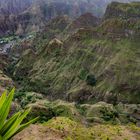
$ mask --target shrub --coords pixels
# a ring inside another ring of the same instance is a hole
[[[15,90],[13,89],[9,94],[8,96],[7,93],[8,92],[4,92],[0,98],[0,140],[7,140],[9,139],[16,134],[21,131],[32,123],[36,121],[38,119],[36,118],[24,124],[21,124],[22,122],[26,117],[29,113],[30,112],[30,108],[26,110],[22,113],[23,112],[19,112],[13,115],[11,118],[7,119],[10,109]]]
[[[89,72],[89,71],[85,69],[81,69],[80,72],[79,76],[78,76],[81,80],[85,80]]]
[[[96,80],[95,76],[91,74],[92,75],[88,75],[86,79],[87,84],[93,86],[97,85],[96,84]]]
[[[18,101],[18,103],[19,101],[22,108],[23,108],[27,105],[31,103],[34,103],[38,100],[43,99],[43,96],[40,94],[32,92],[18,91],[16,92],[15,92],[14,96],[14,100]]]

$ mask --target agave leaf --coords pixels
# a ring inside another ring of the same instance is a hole
[[[10,118],[4,125],[2,129],[0,131],[1,136],[2,135],[6,133],[14,123],[20,115],[22,113],[19,112],[17,113]]]
[[[39,118],[40,117],[37,117],[24,124],[20,125],[20,126],[16,133],[15,134],[19,133],[21,131],[27,127],[31,124],[36,122]]]
[[[6,99],[6,97],[7,91],[5,91],[0,98],[0,110],[2,106]]]
[[[3,137],[4,140],[6,140],[10,138],[10,137],[14,135],[19,128],[20,124],[30,111],[30,108],[28,109],[20,116],[18,118],[7,132]]]
[[[7,98],[3,104],[0,111],[0,131],[3,126],[9,113],[10,108],[12,101],[15,89],[12,89],[12,90],[9,94]]]
[[[28,109],[21,114],[21,112],[19,112],[15,114],[8,120],[6,120],[10,110],[10,108],[14,94],[15,89],[14,89],[9,93],[8,97],[6,94],[8,93],[5,91],[0,98],[0,140],[7,140],[9,139],[14,135],[19,132],[32,123],[33,123],[39,118],[36,118],[24,124],[20,125],[22,122],[26,117],[29,113],[31,109],[31,108]]]

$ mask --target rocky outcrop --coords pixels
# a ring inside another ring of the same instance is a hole
[[[140,2],[124,3],[112,2],[112,3],[108,5],[107,9],[104,16],[105,19],[114,18],[120,18],[124,19],[131,18],[140,18]]]
[[[1,0],[0,3],[0,36],[10,34],[12,34],[16,32],[18,26],[17,21],[17,17],[16,17],[18,14],[23,12],[31,5],[32,1],[33,0],[23,0],[25,1],[19,0]]]
[[[88,0],[62,0],[59,2],[56,0],[51,1],[49,0],[40,0],[42,1],[36,0],[23,0],[25,1],[19,0],[2,0],[0,3],[0,36],[5,35],[13,34],[15,33],[19,35],[22,33],[35,32],[37,32],[45,27],[47,21],[58,16],[62,16],[67,15],[72,18],[76,18],[81,15],[85,13],[89,12],[95,15],[96,16],[100,17],[103,15],[106,8],[107,4],[111,2],[113,0],[100,0],[96,1]],[[107,11],[111,12],[109,7]],[[126,0],[124,1],[128,2],[131,0]]]
[[[16,42],[10,49],[10,50],[8,54],[13,57],[17,58],[21,58],[23,53],[27,50],[34,50],[36,49],[32,46],[33,42],[33,40],[34,39],[30,39],[30,36],[32,38],[32,35],[30,35],[28,40],[28,36],[24,39],[18,42],[19,43]]]
[[[8,66],[10,61],[7,55],[3,54],[0,54],[0,95],[5,89],[12,88],[14,85],[14,83],[12,79],[8,77],[5,73],[6,73],[7,69]]]
[[[9,88],[10,88],[14,87],[14,83],[11,78],[10,78],[6,75],[0,70],[0,94],[5,90]]]
[[[36,101],[34,100],[35,103],[30,103],[25,107],[32,107],[31,112],[27,118],[27,120],[29,120],[33,118],[33,117],[37,117],[40,116],[40,119],[39,117],[38,122],[45,122],[53,118],[54,117],[67,117],[72,120],[78,121],[79,122],[83,122],[84,118],[80,113],[78,109],[76,107],[75,103],[70,103],[60,100],[58,100],[51,102],[46,99],[46,100],[41,99]],[[25,99],[25,102],[27,102],[27,99]]]
[[[140,2],[122,3],[116,2],[112,2],[107,8],[107,9],[104,16],[104,20],[101,24],[99,28],[99,30],[103,36],[107,36],[107,37],[115,40],[119,40],[122,38],[139,38],[140,36],[140,30],[139,26],[140,18]]]
[[[7,55],[0,53],[0,70],[5,70],[9,63],[9,59]]]
[[[135,39],[140,37],[140,29],[138,25],[140,21],[139,19],[123,19],[125,20],[118,18],[110,18],[112,19],[108,19],[103,22],[99,27],[99,29],[98,27],[101,36],[104,37],[104,36],[109,38],[113,40],[121,40],[121,38],[133,38]]]
[[[54,39],[50,41],[48,45],[48,49],[50,49],[57,48],[55,49],[59,48],[58,49],[60,48],[60,50],[63,45],[63,42],[62,42],[56,38],[54,38]],[[47,51],[53,52],[53,49],[52,51],[50,50]]]
[[[80,16],[80,17],[73,21],[72,22],[67,28],[66,31],[67,29],[70,33],[71,32],[81,28],[92,28],[97,26],[98,24],[99,26],[100,19],[92,15],[92,13],[86,13]]]
[[[46,32],[48,32],[50,30],[55,30],[53,31],[58,30],[61,32],[70,24],[72,20],[69,16],[65,15],[63,16],[58,16],[50,20],[45,27]]]
[[[34,60],[36,57],[36,56],[35,52],[31,49],[27,49],[27,50],[24,51],[26,52],[23,52],[22,56],[16,65],[14,69],[14,74],[13,72],[14,77],[18,80],[22,80],[23,78],[27,76],[33,65]]]

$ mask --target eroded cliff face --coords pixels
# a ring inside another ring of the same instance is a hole
[[[16,34],[20,35],[24,33],[33,32],[39,31],[41,29],[45,26],[47,21],[55,17],[60,16],[67,15],[70,17],[75,18],[85,13],[89,12],[96,16],[100,17],[104,14],[107,4],[111,2],[111,0],[75,0],[77,1],[71,0],[65,0],[61,1],[53,0],[41,0],[43,1],[35,0],[24,0],[26,1],[18,0],[11,0],[5,1],[7,0],[1,0],[0,5],[0,36],[10,34]],[[123,1],[126,2],[128,2],[128,0]]]
[[[0,54],[0,92],[1,94],[4,90],[14,86],[14,83],[12,79],[5,74],[6,69],[9,64],[9,60],[7,56],[3,54]]]
[[[125,3],[112,2],[112,3],[108,5],[107,9],[104,16],[105,19],[114,18],[120,18],[124,19],[133,18],[139,18],[140,20],[140,4],[139,2]]]
[[[28,79],[27,86],[31,89],[37,92],[41,92],[49,96],[54,99],[63,99],[71,101],[81,102],[98,101],[104,101],[112,103],[124,102],[125,103],[140,103],[139,96],[139,79],[138,75],[139,71],[139,63],[137,63],[139,59],[138,55],[140,50],[139,49],[139,40],[140,36],[139,21],[139,16],[135,15],[132,20],[131,15],[126,18],[124,15],[124,19],[118,16],[110,18],[106,18],[98,23],[98,18],[94,17],[93,15],[88,13],[83,15],[73,21],[69,20],[65,20],[69,18],[65,16],[58,17],[51,20],[44,30],[37,34],[37,36],[34,41],[34,45],[37,50],[37,56],[33,58],[30,54],[25,55],[25,59],[21,58],[18,62],[14,73],[15,77],[21,77],[18,73],[21,69],[25,70],[24,75],[22,75],[22,79]],[[125,4],[117,3],[118,9],[123,6],[132,7],[137,11],[137,5],[135,9],[135,4],[139,5],[139,3],[135,3]],[[110,15],[114,12],[106,10],[108,14]],[[108,6],[110,7],[114,7],[114,2]],[[28,69],[27,65],[29,61],[31,64]]]

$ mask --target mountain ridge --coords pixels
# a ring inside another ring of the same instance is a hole
[[[43,1],[35,0],[23,0],[25,1],[19,0],[1,0],[0,3],[0,35],[11,34],[18,34],[22,33],[35,32],[44,27],[47,21],[53,18],[58,16],[67,15],[72,18],[76,18],[85,13],[91,12],[94,16],[102,17],[104,13],[107,6],[112,0],[81,0],[75,0],[77,1],[71,0],[65,0],[61,1],[53,0],[41,0]],[[126,0],[123,2],[129,2],[132,0]]]
[[[137,78],[138,71],[139,69],[137,64],[138,58],[138,54],[139,50],[138,45],[140,35],[139,32],[139,19],[135,20],[129,24],[128,23],[129,19],[131,21],[131,15],[128,19],[119,17],[119,16],[111,18],[110,17],[104,20],[98,25],[96,24],[96,17],[94,21],[92,16],[84,16],[84,15],[77,19],[80,21],[76,20],[72,21],[72,25],[75,23],[76,30],[72,32],[67,31],[71,23],[65,23],[65,29],[61,31],[61,26],[58,26],[57,22],[51,27],[52,23],[50,21],[49,31],[45,30],[40,32],[39,36],[34,43],[38,51],[36,57],[32,58],[30,53],[26,53],[27,56],[18,63],[14,73],[16,77],[21,77],[26,79],[28,77],[27,84],[29,88],[33,89],[37,92],[41,92],[45,94],[48,94],[54,98],[61,98],[72,101],[76,101],[81,102],[94,99],[99,101],[104,100],[108,102],[130,102],[128,103],[140,102],[137,97],[139,89],[139,82],[134,80]],[[26,62],[30,62],[32,64],[31,68],[27,69],[27,75],[24,75],[24,69],[26,72]],[[135,71],[132,78],[131,76],[133,72],[130,67],[134,67]],[[90,21],[90,19],[95,22],[91,24],[84,21]],[[117,6],[124,5],[117,2]],[[122,70],[127,72],[127,74],[121,72]],[[126,4],[126,6],[131,6],[131,4]],[[54,21],[60,21],[58,20],[52,20],[54,24]],[[78,26],[80,22],[82,26]],[[68,84],[64,81],[67,80]],[[129,97],[132,95],[134,98]],[[108,11],[112,13],[114,11]],[[132,49],[131,46],[135,46]],[[72,71],[76,71],[73,74]],[[116,75],[118,71],[119,75]],[[114,4],[112,2],[112,7]],[[79,60],[77,63],[77,59]],[[125,97],[123,93],[125,93]],[[138,6],[140,7],[139,3]]]
[[[108,6],[103,18],[99,18],[88,12],[84,13],[76,18],[66,15],[61,15],[54,17],[47,22],[40,6],[34,5],[17,16],[20,20],[16,21],[19,29],[15,29],[17,35],[7,36],[0,39],[0,45],[1,49],[4,54],[0,55],[0,90],[9,89],[15,84],[17,88],[13,101],[16,105],[12,112],[16,112],[18,110],[22,110],[29,107],[32,110],[25,120],[25,122],[39,116],[38,123],[30,126],[14,137],[13,140],[26,139],[36,139],[41,140],[46,138],[51,139],[69,140],[74,139],[81,140],[85,139],[89,140],[98,139],[114,140],[119,139],[130,139],[139,140],[140,134],[140,103],[140,63],[139,59],[140,53],[140,20],[139,16],[140,2],[134,3],[127,3],[113,2]],[[54,15],[55,11],[48,16]]]

